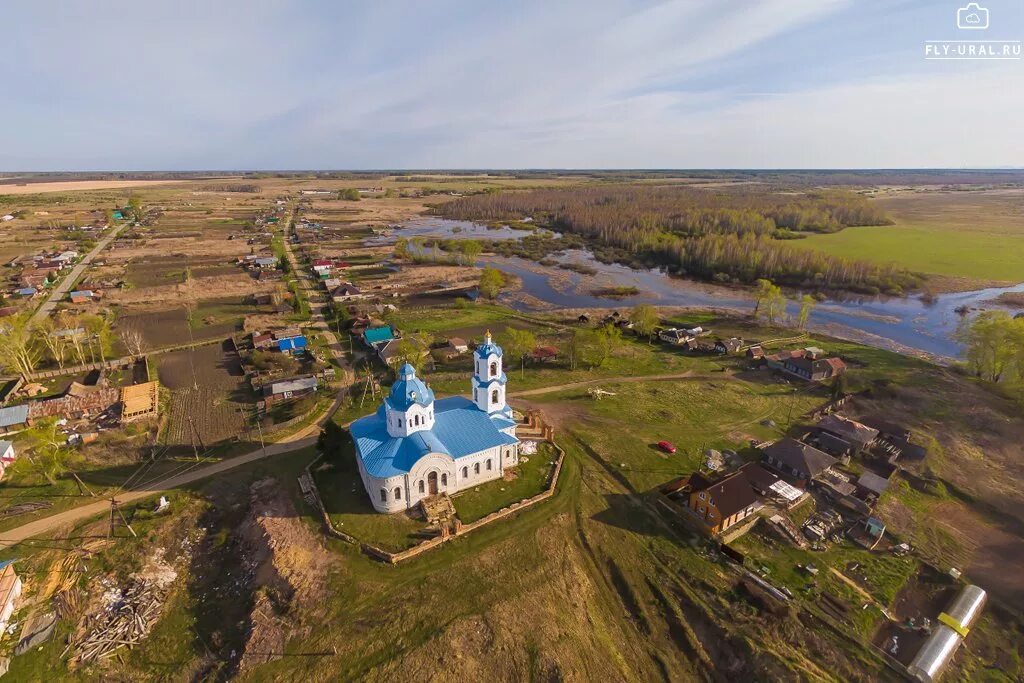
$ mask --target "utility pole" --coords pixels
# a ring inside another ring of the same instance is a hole
[[[262,431],[261,423],[258,414],[255,420],[259,435],[261,444],[261,448],[265,456],[266,454],[266,448]]]
[[[111,495],[110,502],[111,506],[110,511],[110,521],[107,536],[108,540],[113,535],[116,523],[116,517],[120,517],[121,520],[131,533],[133,537],[137,538],[137,534],[128,522],[119,508],[119,505],[115,497]]]
[[[196,461],[199,461],[199,451],[196,444],[197,440],[200,448],[201,447],[204,453],[206,450],[201,438],[194,424],[193,418],[189,414],[188,419],[190,430],[190,439]]]

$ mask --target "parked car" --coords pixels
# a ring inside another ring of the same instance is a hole
[[[667,453],[672,454],[676,453],[677,449],[674,445],[667,441],[660,441],[657,445],[661,450]]]

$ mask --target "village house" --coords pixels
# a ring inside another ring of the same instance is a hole
[[[805,487],[814,479],[831,470],[838,462],[835,458],[811,446],[792,438],[786,437],[762,449],[763,462],[769,467],[775,470],[785,477],[792,479],[797,486]]]
[[[441,358],[449,359],[454,358],[469,351],[468,343],[463,339],[457,337],[453,337],[448,339],[446,343],[439,349],[438,354]]]
[[[713,535],[723,532],[761,509],[763,505],[758,499],[744,471],[738,470],[712,481],[700,473],[695,473],[679,482],[682,486],[677,489],[677,496],[686,498],[687,508],[702,525],[705,532]]]
[[[263,350],[273,348],[276,346],[276,342],[272,333],[268,332],[252,332],[252,345],[255,350]]]
[[[308,345],[308,341],[299,328],[287,328],[287,329],[276,331],[272,333],[274,340],[274,345],[280,352],[296,355],[303,353],[306,349]]]
[[[14,560],[7,560],[0,563],[0,633],[6,633],[10,620],[22,591],[22,583],[13,566]]]
[[[263,271],[266,270],[275,270],[278,265],[278,259],[275,257],[259,257],[251,260],[251,267],[257,270]]]
[[[685,330],[674,328],[662,330],[658,333],[659,339],[664,342],[675,345],[681,346],[687,343],[693,339],[693,336],[688,334]]]
[[[436,400],[430,387],[416,376],[415,369],[407,363],[400,368],[397,380],[377,412],[352,423],[350,430],[356,446],[359,471],[365,488],[375,509],[380,512],[396,512],[415,507],[424,498],[439,494],[451,494],[502,477],[505,471],[519,463],[519,440],[515,435],[516,425],[505,399],[507,378],[502,369],[502,349],[494,343],[488,333],[483,344],[474,351],[474,372],[471,378],[472,398],[454,396]]]
[[[720,339],[715,342],[715,351],[720,354],[728,354],[730,355],[739,353],[744,343],[742,339],[734,337],[724,340]]]
[[[375,348],[377,344],[382,344],[398,338],[400,335],[389,325],[377,327],[369,327],[363,331],[363,340],[366,345]]]
[[[557,347],[549,345],[542,345],[534,348],[529,355],[530,359],[535,362],[546,362],[554,360],[559,355],[559,351]]]
[[[363,298],[368,296],[357,287],[349,282],[345,282],[331,290],[331,297],[332,301],[340,303]]]
[[[746,356],[749,359],[756,362],[761,361],[765,358],[765,355],[763,347],[759,345],[753,345],[747,349]]]
[[[89,290],[78,290],[70,292],[69,297],[70,302],[76,304],[88,303],[100,297],[100,293]]]
[[[878,430],[848,418],[835,414],[829,414],[820,420],[816,426],[819,432],[817,436],[818,444],[821,449],[833,455],[840,456],[853,455],[870,447],[880,435]]]
[[[822,381],[844,373],[847,369],[845,364],[840,358],[824,358],[825,352],[817,347],[808,347],[803,349],[789,350],[766,356],[765,359],[769,368],[808,381]]]

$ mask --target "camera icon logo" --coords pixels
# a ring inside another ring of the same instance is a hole
[[[957,25],[959,29],[966,30],[981,30],[989,28],[989,10],[974,2],[970,2],[964,7],[957,9]]]

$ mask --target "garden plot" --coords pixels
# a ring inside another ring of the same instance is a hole
[[[178,304],[165,308],[153,310],[145,310],[140,307],[128,306],[121,308],[118,317],[118,328],[138,330],[142,335],[146,348],[151,349],[232,336],[240,328],[245,316],[261,310],[241,299],[211,299],[199,301],[192,313],[191,331],[189,324],[189,314],[179,297]]]
[[[218,344],[170,353],[159,357],[158,375],[162,385],[171,390],[169,418],[164,440],[167,445],[189,445],[193,442],[188,419],[190,415],[203,444],[208,445],[235,436],[245,429],[245,416],[253,407],[253,396],[245,381],[241,366],[233,354]]]

